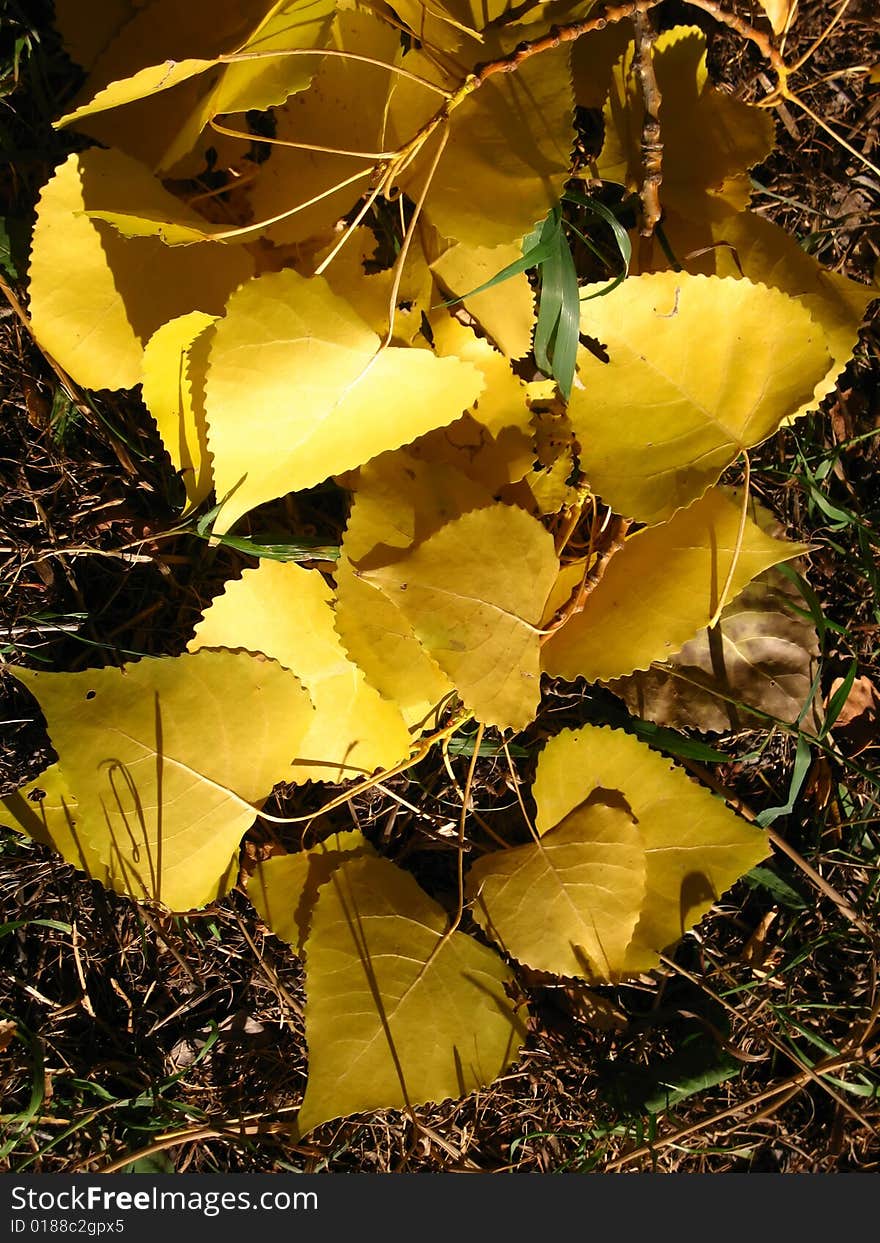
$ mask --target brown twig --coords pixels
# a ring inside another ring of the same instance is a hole
[[[628,532],[632,524],[631,520],[614,515],[594,546],[595,560],[588,567],[582,580],[567,602],[557,613],[547,628],[541,631],[541,645],[545,643],[574,615],[582,611],[589,595],[596,588],[603,577],[611,557],[623,547]]]
[[[770,64],[782,84],[789,72],[781,54],[774,45],[770,35],[752,26],[743,18],[737,14],[723,9],[718,0],[685,0],[690,6],[698,8],[711,15],[718,21],[732,29],[742,37],[753,43]]]
[[[630,0],[626,3],[607,7],[599,16],[578,22],[552,27],[547,34],[537,39],[521,43],[508,55],[475,68],[470,80],[474,83],[473,90],[480,86],[490,77],[498,73],[516,71],[525,60],[566,43],[576,41],[584,34],[604,28],[639,13],[644,13],[658,4],[661,0]]]
[[[662,102],[662,95],[657,80],[653,56],[653,50],[657,32],[647,10],[639,9],[633,14],[635,33],[635,67],[644,106],[641,142],[642,170],[640,235],[645,238],[651,238],[661,217],[659,190],[662,180],[662,163],[663,145],[659,113]]]

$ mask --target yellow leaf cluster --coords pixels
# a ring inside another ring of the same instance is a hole
[[[532,844],[484,856],[469,872],[469,887],[476,917],[489,934],[513,956],[535,969],[600,981],[624,978],[655,966],[660,952],[683,935],[735,879],[767,855],[765,835],[729,811],[722,802],[627,733],[605,727],[589,726],[555,736],[541,752],[533,790],[537,811],[537,838]]]
[[[706,674],[721,647],[736,689],[765,677],[737,647],[745,626],[773,648],[769,672],[804,666],[777,654],[780,638],[811,654],[809,635],[781,623],[779,589],[756,578],[807,549],[775,537],[717,485],[724,469],[827,396],[851,355],[872,290],[827,271],[777,227],[748,210],[749,170],[773,149],[771,114],[717,91],[707,77],[705,36],[693,26],[664,31],[653,50],[663,109],[662,241],[639,237],[626,278],[601,270],[604,241],[588,274],[566,267],[571,239],[597,221],[563,194],[585,170],[576,142],[575,107],[603,109],[605,144],[590,174],[638,191],[644,111],[631,28],[624,22],[569,42],[549,27],[587,18],[590,0],[361,3],[356,0],[57,1],[57,27],[88,78],[60,124],[99,141],[57,167],[38,201],[29,275],[29,316],[39,346],[83,388],[140,390],[186,498],[183,528],[251,552],[278,519],[314,532],[315,497],[331,498],[334,562],[262,561],[215,591],[183,655],[67,675],[14,671],[40,703],[58,760],[3,803],[10,822],[103,884],[174,911],[219,899],[237,879],[239,843],[277,783],[376,781],[406,768],[468,717],[501,731],[525,730],[540,712],[542,675],[607,683],[655,666]],[[306,960],[310,1073],[299,1131],[353,1111],[441,1100],[489,1083],[515,1058],[525,1030],[509,967],[461,929],[464,906],[509,957],[538,971],[610,982],[646,971],[766,849],[765,839],[664,759],[622,732],[593,726],[552,737],[538,759],[533,840],[477,858],[456,912],[439,904],[357,832],[259,863],[248,890],[264,921]],[[793,3],[761,3],[776,33],[793,19]],[[566,333],[577,374],[553,375]],[[549,248],[529,275],[522,254],[539,236]],[[797,720],[794,681],[784,708]],[[561,302],[548,340],[547,311]]]

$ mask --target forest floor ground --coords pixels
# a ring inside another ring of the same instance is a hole
[[[731,890],[649,977],[592,991],[565,981],[522,976],[532,1018],[525,1054],[504,1078],[460,1102],[417,1110],[418,1120],[390,1111],[323,1125],[301,1143],[289,1134],[306,1079],[300,964],[267,930],[240,890],[215,906],[184,917],[163,916],[101,889],[44,849],[0,829],[0,1169],[37,1173],[137,1168],[184,1172],[597,1171],[867,1171],[880,1169],[880,969],[876,933],[880,903],[880,731],[880,332],[869,321],[852,364],[821,412],[780,433],[755,456],[752,487],[794,538],[811,544],[808,574],[822,618],[821,696],[855,666],[854,720],[796,761],[796,737],[781,728],[737,730],[707,740],[723,757],[706,764],[715,784],[752,809],[791,806],[773,825],[797,857],[780,850]],[[252,559],[184,533],[172,537],[180,491],[136,395],[103,396],[89,418],[71,404],[14,310],[0,296],[0,662],[69,670],[182,650],[207,599]],[[783,225],[830,268],[866,283],[876,279],[880,254],[880,181],[803,113],[777,112],[778,150],[754,173],[754,207]],[[7,238],[0,258],[10,290],[22,297],[35,196],[66,148],[49,126],[77,79],[49,33],[49,3],[23,6],[4,0],[4,43],[0,50],[0,138],[11,150],[0,184]],[[864,70],[880,59],[872,0],[854,0],[804,72],[811,107],[850,144],[876,161],[880,144],[880,90]],[[430,881],[437,845],[401,803],[374,791],[343,807],[338,824],[358,827]],[[29,697],[0,669],[0,794],[40,771],[51,755]],[[541,741],[564,726],[612,719],[620,704],[604,691],[579,685],[548,685],[539,719],[514,744],[521,770],[528,778]],[[762,65],[730,34],[706,20],[714,78],[747,99],[765,94]],[[440,757],[431,756],[392,783],[393,793],[421,809],[455,808],[458,793]],[[488,815],[509,813],[514,800],[505,757],[489,754],[476,765],[474,805]],[[787,47],[791,56],[805,52],[833,15],[834,5],[806,0]],[[345,510],[319,493],[297,528],[338,543]],[[296,808],[317,806],[332,790],[296,793]],[[468,739],[462,736],[453,768],[467,769]],[[670,4],[664,22],[682,18]]]

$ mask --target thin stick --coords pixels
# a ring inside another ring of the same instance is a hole
[[[744,468],[743,499],[736,539],[730,566],[715,609],[706,627],[711,630],[717,623],[725,606],[742,550],[748,513],[748,506],[750,495],[750,482],[751,474],[750,459],[747,450],[743,450]]]
[[[333,155],[374,160],[378,161],[392,159],[395,152],[373,152],[334,148],[322,145],[275,138],[229,128],[212,119],[209,125],[217,132],[235,138],[263,144]],[[223,187],[224,191],[231,187]]]
[[[284,57],[314,55],[322,57],[338,57],[349,60],[370,64],[386,71],[411,80],[429,90],[449,99],[451,93],[446,89],[406,69],[374,57],[341,49],[325,48],[307,48],[305,49],[282,49],[264,52],[234,53],[217,57],[217,64],[230,64],[265,59],[279,59]]]
[[[438,146],[427,173],[424,184],[417,200],[411,221],[404,237],[400,252],[395,262],[394,273],[388,306],[389,328],[381,348],[387,347],[392,339],[397,307],[397,302],[404,266],[415,231],[429,190],[449,137],[449,130],[447,126],[442,132]]]
[[[445,942],[459,926],[464,912],[464,860],[466,841],[465,829],[476,767],[485,729],[481,722],[477,729],[463,793],[459,824],[457,848],[458,852],[457,865],[458,901],[456,914],[453,923],[443,939]]]
[[[795,93],[787,90],[783,92],[783,97],[797,106],[816,124],[850,154],[856,158],[868,168],[871,172],[880,178],[880,168],[861,152],[854,147],[834,130]]]
[[[801,69],[831,33],[842,18],[849,6],[851,0],[843,0],[831,21],[813,42],[808,49],[793,65],[789,66],[789,73],[794,73]],[[787,34],[789,22],[787,22],[785,34]]]
[[[224,241],[236,238],[268,227],[307,209],[307,208],[362,179],[371,176],[373,172],[373,166],[368,166],[359,172],[316,195],[307,201],[267,219],[233,229],[217,233],[212,233],[205,235],[209,240],[218,241]]]
[[[724,10],[716,0],[686,0],[687,4],[700,9],[708,13],[721,23],[726,25],[756,46],[771,65],[782,83],[788,75],[789,69],[779,52],[774,45],[770,35],[752,26],[737,14]]]

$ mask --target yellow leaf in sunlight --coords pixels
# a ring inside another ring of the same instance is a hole
[[[563,732],[550,740],[539,757],[532,793],[537,807],[536,828],[543,839],[577,810],[586,817],[603,807],[626,811],[641,836],[645,865],[645,889],[634,934],[614,974],[623,977],[635,975],[657,966],[659,954],[693,927],[725,890],[770,853],[765,835],[729,810],[721,800],[695,782],[669,760],[621,730],[594,726]]]
[[[265,0],[195,0],[182,6],[175,0],[153,0],[132,15],[97,59],[90,76],[74,102],[74,108],[55,124],[80,128],[105,145],[115,147],[159,170],[170,171],[194,149],[210,120],[218,114],[262,110],[280,103],[309,84],[319,64],[318,55],[268,57],[266,53],[324,48],[329,35],[336,0],[289,0],[281,5]],[[228,64],[223,58],[230,55],[254,57]],[[211,134],[205,147],[217,141]]]
[[[473,899],[472,912],[481,926],[505,951],[534,970],[601,980],[611,979],[619,971],[645,899],[645,854],[639,829],[625,809],[600,805],[576,807],[564,820],[534,843],[485,855],[476,861],[468,875],[468,895]]]
[[[84,213],[111,200],[118,203],[167,203],[169,211],[181,206],[142,165],[119,152],[94,149],[69,156],[44,189],[39,200],[31,253],[29,297],[32,326],[40,345],[82,386],[97,389],[130,388],[141,380],[144,345],[163,323],[195,310],[219,314],[231,290],[251,275],[254,264],[242,249],[201,245],[171,251],[155,238],[126,239],[105,223],[91,221]]]
[[[405,555],[416,542],[421,542],[453,518],[493,501],[483,488],[447,464],[416,459],[406,450],[381,455],[359,472],[336,575],[337,586],[336,629],[349,655],[364,671],[371,684],[399,706],[409,726],[420,726],[436,706],[455,689],[418,641],[408,620],[393,601],[359,572],[380,567]]]
[[[502,728],[522,729],[535,717],[540,697],[540,622],[546,600],[559,570],[552,536],[538,521],[520,509],[499,503],[467,513],[443,527],[401,559],[378,569],[363,571],[363,577],[379,586],[409,620],[415,635],[452,681],[464,703],[480,722]]]
[[[463,418],[421,438],[410,447],[413,455],[434,462],[444,461],[481,484],[492,494],[524,477],[531,469],[535,458],[531,410],[527,403],[527,387],[512,370],[507,358],[471,329],[444,311],[436,311],[429,320],[434,347],[440,357],[456,357],[478,367],[484,378],[484,387],[473,409]]]
[[[592,487],[616,512],[650,523],[662,521],[701,495],[742,450],[763,442],[808,398],[828,369],[829,360],[820,329],[803,306],[779,291],[745,281],[667,272],[631,278],[606,296],[581,302],[581,330],[605,346],[610,362],[604,363],[582,346],[577,372],[582,386],[575,389],[567,412],[581,444],[581,466]]]
[[[240,579],[228,582],[223,593],[208,606],[188,646],[190,652],[201,648],[235,648],[266,655],[295,673],[311,696],[316,712],[302,741],[289,781],[342,781],[393,766],[409,754],[410,736],[399,710],[369,685],[360,669],[347,658],[334,628],[333,591],[318,570],[307,570],[296,564],[263,560],[256,569],[246,569]]]
[[[518,427],[532,444],[531,410],[527,404],[527,387],[513,371],[507,358],[471,329],[444,311],[435,313],[430,322],[435,351],[442,357],[457,357],[478,367],[484,375],[485,385],[472,411],[474,417],[495,435],[508,427]]]
[[[144,351],[142,389],[143,399],[155,422],[164,445],[177,471],[181,472],[189,507],[194,508],[211,493],[213,480],[208,450],[203,391],[191,372],[191,352],[199,342],[202,352],[206,351],[210,328],[215,321],[213,316],[197,311],[165,323],[150,339]],[[193,369],[197,377],[204,375],[204,361],[197,359]]]
[[[678,511],[669,522],[637,532],[608,562],[604,575],[588,596],[582,611],[576,614],[551,637],[543,649],[543,667],[547,672],[570,680],[582,676],[592,681],[621,677],[670,656],[709,623],[715,612],[733,560],[736,566],[725,598],[731,602],[747,583],[769,567],[807,552],[806,546],[770,538],[747,516],[741,546],[737,554],[737,538],[741,517],[740,508],[718,489],[712,489],[690,507]]]
[[[267,220],[315,198],[314,204],[267,228],[266,235],[276,243],[295,243],[323,232],[348,211],[369,186],[376,155],[386,150],[386,105],[393,78],[392,69],[340,56],[325,57],[310,88],[296,95],[275,111],[275,137],[282,142],[304,142],[314,146],[366,153],[362,156],[274,146],[252,190],[253,211],[257,220]],[[371,57],[393,67],[400,59],[400,37],[397,28],[364,10],[352,9],[340,12],[333,27],[332,48]],[[351,184],[333,189],[348,180]]]
[[[515,73],[500,73],[491,77],[452,112],[451,117],[424,144],[418,156],[399,178],[399,184],[413,200],[418,198],[444,135],[449,136],[432,178],[424,214],[443,237],[483,249],[511,244],[529,233],[557,202],[568,177],[573,143],[573,101],[569,65],[569,45],[564,45],[524,62]],[[398,77],[391,96],[390,123],[396,145],[408,142],[437,111],[440,98],[414,81]],[[444,75],[424,52],[411,51],[404,57],[403,67],[452,91],[461,84],[465,76]],[[504,49],[494,39],[472,46],[474,62],[490,60]]]
[[[263,502],[315,485],[455,419],[476,400],[483,386],[482,376],[474,366],[454,358],[440,359],[427,350],[381,346],[380,339],[320,276],[307,279],[290,270],[258,277],[233,294],[214,334],[207,379],[208,442],[213,456],[217,495],[226,499],[213,530],[224,534],[241,515]]]
[[[513,977],[497,954],[460,932],[448,933],[449,916],[409,875],[386,860],[365,855],[341,862],[320,890],[305,948],[307,980],[306,1037],[309,1050],[309,1079],[297,1126],[301,1136],[329,1118],[377,1108],[401,1108],[463,1095],[491,1082],[514,1060],[525,1037],[524,1016],[517,1015],[505,989]]]
[[[408,726],[420,730],[426,727],[435,709],[455,689],[438,665],[419,643],[408,620],[392,601],[376,586],[363,577],[348,559],[340,558],[336,574],[337,589],[336,628],[345,649],[364,672],[370,684],[378,689],[384,697],[395,703]]]
[[[662,100],[663,179],[660,194],[662,205],[693,215],[700,213],[702,198],[722,196],[731,207],[742,208],[749,201],[750,185],[745,171],[766,158],[774,147],[774,125],[769,111],[741,102],[715,88],[709,80],[706,65],[706,37],[698,27],[679,26],[660,33],[654,46],[654,66]],[[614,68],[610,94],[604,110],[605,143],[597,163],[599,176],[636,191],[642,180],[641,136],[644,106],[635,71],[633,43]]]
[[[107,887],[111,886],[110,871],[85,833],[78,801],[69,788],[59,765],[53,764],[12,794],[5,796],[0,802],[5,811],[5,822],[34,841],[58,851],[67,862]]]
[[[314,846],[294,853],[274,855],[258,864],[247,883],[248,896],[262,919],[275,935],[290,944],[300,957],[303,953],[320,887],[328,881],[333,871],[347,858],[374,853],[370,844],[359,831],[346,831],[332,834]]]
[[[255,818],[254,804],[266,798],[276,782],[292,779],[291,763],[311,722],[313,706],[297,678],[277,663],[245,653],[205,652],[173,658],[147,659],[125,666],[62,675],[17,669],[12,672],[37,698],[60,763],[63,780],[77,804],[75,831],[81,835],[86,862],[96,856],[106,868],[112,887],[137,899],[155,901],[172,910],[192,909],[221,897],[236,877],[232,867],[240,840]],[[52,813],[48,829],[53,835],[59,818]],[[58,846],[67,853],[67,836]]]
[[[752,212],[724,212],[696,222],[671,211],[664,218],[663,228],[674,255],[686,270],[759,283],[781,290],[803,306],[822,329],[831,364],[815,386],[812,397],[788,417],[787,422],[816,407],[832,392],[857,343],[860,326],[870,303],[880,296],[880,291],[825,268],[790,235],[776,224]],[[669,264],[658,243],[649,250],[651,270],[664,270]]]
[[[507,357],[514,359],[521,358],[530,351],[535,320],[535,298],[525,273],[520,273],[481,293],[465,296],[489,281],[506,267],[522,258],[521,246],[517,243],[491,248],[471,247],[457,244],[446,249],[430,266],[451,297],[463,297],[463,304]]]

